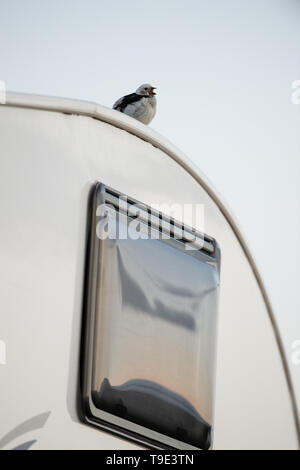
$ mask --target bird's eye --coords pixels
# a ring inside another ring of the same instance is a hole
[[[148,89],[148,87],[145,87],[144,90],[147,91]]]

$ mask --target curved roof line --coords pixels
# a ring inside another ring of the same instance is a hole
[[[195,164],[170,142],[158,133],[136,120],[124,114],[96,103],[70,99],[27,94],[6,92],[6,106],[36,109],[86,116],[105,122],[128,132],[146,141],[161,150],[175,161],[191,175],[206,191],[215,203],[228,222],[236,236],[244,253],[250,264],[253,272],[258,284],[266,306],[272,326],[281,357],[291,399],[292,406],[299,447],[300,449],[300,421],[298,413],[296,398],[287,359],[279,330],[272,307],[263,282],[254,259],[247,245],[245,238],[225,203],[212,185]]]

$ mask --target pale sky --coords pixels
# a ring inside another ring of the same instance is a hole
[[[0,0],[0,80],[5,80],[8,90],[91,100],[109,106],[121,95],[134,91],[141,83],[149,82],[158,87],[158,112],[151,126],[185,152],[211,181],[229,205],[249,243],[267,288],[281,332],[298,392],[300,407],[300,366],[291,364],[292,342],[300,338],[300,132],[300,105],[291,104],[292,82],[300,79],[300,0],[109,0]]]

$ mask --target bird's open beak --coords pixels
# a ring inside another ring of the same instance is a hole
[[[157,88],[156,87],[152,87],[150,91],[151,96],[152,95],[156,95],[157,94],[153,91]]]

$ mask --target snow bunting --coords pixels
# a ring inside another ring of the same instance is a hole
[[[113,108],[134,118],[145,124],[149,124],[155,116],[156,110],[156,94],[153,90],[157,89],[149,84],[142,84],[136,91],[136,92],[122,97],[114,103]]]

